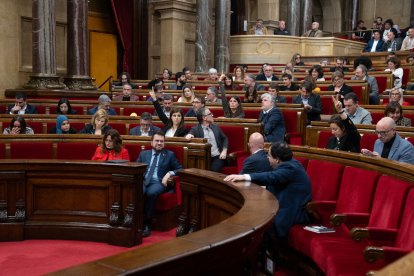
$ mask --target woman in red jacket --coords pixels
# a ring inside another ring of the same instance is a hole
[[[92,159],[93,160],[125,160],[130,161],[129,155],[127,150],[122,146],[122,139],[118,131],[114,129],[110,129],[104,134],[102,144],[98,146]]]

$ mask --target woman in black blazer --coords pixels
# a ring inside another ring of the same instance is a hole
[[[170,113],[170,118],[167,117],[163,111],[161,106],[158,100],[156,100],[155,92],[151,91],[150,94],[153,99],[153,104],[158,115],[164,125],[163,131],[166,137],[184,137],[188,132],[184,125],[184,115],[182,110],[173,106]]]

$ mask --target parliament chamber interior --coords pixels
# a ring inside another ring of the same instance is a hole
[[[288,0],[255,1],[197,0],[164,1],[130,0],[23,0],[0,2],[0,20],[3,31],[0,58],[0,191],[0,273],[15,275],[178,275],[412,275],[414,271],[414,126],[414,4],[408,0],[392,6],[385,0],[350,1]],[[149,191],[156,186],[163,188],[155,196]]]

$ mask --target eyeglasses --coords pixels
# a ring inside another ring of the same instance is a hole
[[[213,113],[210,112],[210,113],[204,115],[205,117],[210,116],[214,117]]]
[[[395,96],[400,96],[400,93],[396,92],[398,93],[390,93],[390,95]]]
[[[386,131],[377,131],[376,129],[375,134],[382,136],[384,136],[392,130],[396,129],[394,128],[392,128]]]
[[[344,80],[340,78],[336,78],[332,80],[334,81],[332,82],[338,82]]]

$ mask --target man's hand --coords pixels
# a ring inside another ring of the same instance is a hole
[[[17,113],[22,109],[21,106],[15,105],[11,110],[12,113]]]
[[[226,159],[227,157],[227,149],[223,149],[221,153],[220,154],[219,159]]]
[[[170,173],[168,173],[163,177],[162,181],[162,185],[163,183],[164,187],[167,187],[167,183],[169,178],[171,177]]]
[[[152,87],[152,91],[149,91],[149,93],[151,97],[154,101],[157,100],[156,93],[155,95],[154,87]]]
[[[309,111],[312,109],[312,106],[308,104],[304,104],[304,108]]]
[[[243,175],[231,174],[233,175],[229,175],[223,179],[225,180],[223,181],[241,181],[245,180],[245,176]]]
[[[367,149],[361,149],[361,153],[366,156],[379,157],[379,153],[375,152],[376,151],[371,151]]]
[[[195,136],[191,134],[188,134],[184,137],[188,140],[189,140]]]

